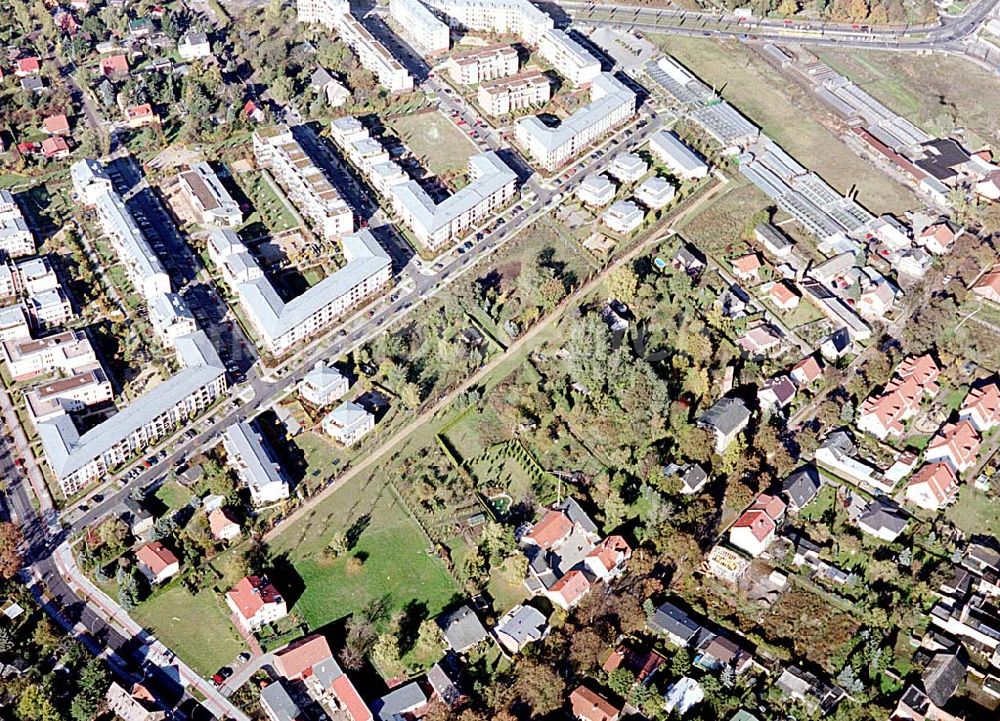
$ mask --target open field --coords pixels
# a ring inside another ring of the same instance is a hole
[[[968,484],[962,484],[957,501],[945,511],[946,518],[967,534],[983,534],[995,536],[1000,535],[1000,503]]]
[[[215,672],[219,667],[231,663],[237,654],[245,649],[229,619],[229,612],[223,600],[210,589],[203,590],[194,596],[178,584],[140,604],[130,614],[134,620],[143,625],[175,652],[198,673],[206,676]]]
[[[391,128],[430,172],[435,175],[462,172],[466,169],[468,158],[477,151],[471,141],[442,113],[435,111],[394,117],[389,124]]]
[[[784,79],[761,58],[744,46],[735,42],[721,43],[694,38],[653,36],[659,45],[707,83],[716,87],[724,98],[732,103],[802,164],[818,173],[838,191],[845,193],[856,187],[859,202],[874,212],[901,212],[914,207],[917,201],[913,192],[877,170],[870,162],[860,157],[832,132],[819,123],[810,113],[827,113],[817,101]]]
[[[447,604],[458,589],[440,561],[428,555],[428,543],[415,523],[397,501],[387,483],[376,475],[341,488],[328,497],[307,516],[285,530],[271,545],[276,554],[286,553],[305,590],[293,605],[293,610],[304,618],[311,628],[315,629],[344,617],[364,607],[369,601],[388,596],[390,609],[400,610],[412,602],[425,605],[428,614],[436,614]],[[358,537],[349,555],[334,559],[324,557],[324,549],[336,532]],[[348,557],[365,558],[361,569],[353,573],[347,569]]]
[[[1000,130],[995,120],[1000,113],[1000,95],[997,91],[995,78],[977,66],[958,58],[937,54],[923,56],[885,52],[851,50],[841,51],[825,49],[817,53],[823,61],[861,86],[864,90],[896,112],[931,133],[946,135],[958,128],[966,128],[970,147],[976,148],[985,143],[1000,144]]]

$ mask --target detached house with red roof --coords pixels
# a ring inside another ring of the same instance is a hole
[[[981,433],[1000,425],[1000,387],[995,381],[979,388],[971,389],[964,400],[958,416],[963,420],[967,420]]]
[[[929,252],[935,255],[943,255],[949,253],[962,231],[956,229],[947,221],[942,221],[928,226],[915,238],[915,243],[923,247]]]
[[[226,593],[226,602],[239,626],[248,633],[256,632],[264,625],[285,617],[288,613],[286,603],[277,589],[265,576],[248,576],[241,579],[234,588]]]
[[[583,571],[576,569],[572,569],[553,584],[544,594],[554,604],[565,610],[570,610],[585,596],[589,593],[592,587],[591,581]]]
[[[128,126],[134,128],[141,127],[146,125],[157,124],[160,122],[159,116],[155,113],[151,105],[147,103],[141,105],[133,106],[126,108],[124,113]]]
[[[958,481],[952,468],[947,463],[929,463],[924,465],[911,477],[906,486],[905,496],[907,501],[919,507],[924,509],[937,511],[954,501],[958,490]]]
[[[617,721],[622,709],[612,703],[603,695],[585,686],[579,686],[570,694],[570,700],[573,716],[580,721]]]
[[[129,64],[126,55],[120,54],[103,57],[100,61],[100,69],[102,74],[106,77],[116,74],[129,74]]]
[[[956,424],[949,423],[943,426],[931,440],[925,452],[925,459],[928,463],[941,462],[948,463],[956,473],[961,474],[973,467],[976,461],[982,439],[970,421],[960,421]]]
[[[50,135],[64,135],[70,133],[70,124],[65,114],[58,114],[47,117],[43,120],[43,128],[46,133]]]
[[[632,550],[628,543],[620,535],[612,535],[607,537],[585,557],[584,563],[588,571],[596,578],[603,581],[607,581],[622,574],[632,554]]]
[[[1000,304],[1000,264],[994,266],[980,278],[972,288],[972,293],[978,297],[995,303]]]
[[[741,280],[751,282],[760,282],[760,270],[763,265],[760,255],[754,252],[733,259],[732,264],[734,275]]]
[[[155,541],[140,547],[135,554],[138,567],[151,584],[161,584],[175,575],[179,572],[179,560],[161,541]]]
[[[309,635],[274,653],[273,669],[283,679],[290,682],[301,682],[306,692],[312,699],[344,714],[351,721],[373,721],[371,712],[360,696],[355,687],[334,658],[326,639],[319,635]]]
[[[771,542],[775,535],[778,523],[783,519],[786,509],[786,504],[779,497],[766,494],[761,494],[730,528],[730,543],[754,557],[760,556]]]
[[[52,136],[44,140],[41,145],[42,153],[46,159],[62,159],[70,156],[70,148],[65,138],[58,136]]]
[[[214,540],[219,541],[230,541],[241,535],[241,529],[239,524],[228,509],[220,507],[213,510],[209,513],[207,518],[211,534]]]
[[[773,304],[782,311],[790,311],[797,308],[801,299],[801,295],[796,288],[786,281],[782,280],[774,283],[768,290],[768,295]]]
[[[33,56],[29,56],[16,61],[15,75],[21,79],[30,75],[38,74],[40,71],[40,62],[38,58]]]
[[[789,372],[789,376],[794,383],[800,388],[811,385],[819,379],[822,375],[822,367],[815,355],[810,355],[800,361],[793,366]]]

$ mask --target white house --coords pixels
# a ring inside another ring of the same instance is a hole
[[[284,618],[288,614],[286,602],[276,588],[266,577],[254,576],[246,576],[239,581],[234,588],[226,593],[226,601],[236,620],[243,630],[249,633],[257,631],[264,625]]]
[[[211,46],[206,34],[192,31],[185,34],[178,43],[177,47],[178,53],[183,60],[188,61],[204,58],[211,56]]]
[[[324,417],[321,423],[324,432],[331,436],[340,443],[346,446],[351,446],[375,428],[375,416],[359,405],[352,402],[344,402]]]
[[[179,561],[176,556],[159,541],[155,541],[139,547],[135,554],[138,568],[151,584],[161,584],[179,572]]]

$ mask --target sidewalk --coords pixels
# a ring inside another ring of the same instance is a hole
[[[64,542],[54,551],[53,556],[60,573],[74,592],[81,596],[82,600],[109,625],[125,636],[145,640],[152,638],[141,626],[131,619],[125,611],[89,581],[77,566],[68,545]],[[237,721],[251,721],[248,717],[221,695],[216,688],[199,676],[159,640],[146,644],[149,651],[148,660],[159,666],[176,667],[181,683],[186,687],[190,687],[205,699],[204,703],[218,718],[231,718]]]

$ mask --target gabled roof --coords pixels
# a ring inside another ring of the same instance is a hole
[[[224,508],[217,508],[208,513],[208,521],[211,533],[216,537],[229,527],[233,525],[238,525],[238,523],[228,509]]]
[[[488,633],[472,609],[464,604],[439,616],[437,622],[441,628],[446,641],[453,650],[460,653],[474,646],[487,638]]]
[[[995,381],[981,387],[971,389],[963,402],[961,410],[962,415],[974,411],[988,422],[1000,418],[1000,387]]]
[[[732,264],[735,270],[742,275],[746,275],[755,274],[763,265],[759,253],[753,252],[738,257],[732,260]]]
[[[581,570],[573,569],[567,573],[549,588],[549,593],[561,596],[567,605],[572,605],[590,591],[591,587],[591,583],[585,574]]]
[[[598,559],[606,570],[610,571],[615,568],[618,563],[619,556],[626,558],[631,557],[631,548],[624,538],[619,535],[612,535],[607,537],[590,552],[586,557]]]
[[[655,610],[649,624],[653,630],[680,638],[686,642],[690,642],[703,627],[694,620],[684,611],[670,602],[665,602]]]
[[[923,673],[922,678],[924,689],[927,695],[934,704],[940,707],[944,706],[956,692],[966,673],[965,663],[958,653],[948,653],[942,652],[934,655]]]
[[[880,499],[876,499],[869,504],[858,519],[858,523],[877,531],[885,529],[895,534],[901,533],[905,528],[908,522],[907,518],[901,515],[897,510]]]
[[[773,519],[761,510],[751,508],[743,513],[740,517],[731,527],[731,531],[742,529],[748,529],[751,534],[758,542],[762,542],[773,535],[776,529],[776,525]]]
[[[280,603],[282,599],[280,594],[274,585],[264,577],[248,576],[241,579],[234,588],[226,593],[232,599],[242,616],[247,619],[253,618],[264,606],[276,603]]]
[[[926,485],[927,489],[936,500],[939,506],[949,502],[954,496],[958,485],[956,477],[950,466],[945,463],[929,463],[924,465],[908,480],[907,487]]]
[[[332,653],[326,639],[322,635],[315,634],[303,638],[274,653],[274,661],[275,669],[284,679],[295,680],[311,675],[314,666],[325,660],[332,658]]]
[[[66,114],[57,114],[44,118],[43,125],[46,131],[52,133],[59,133],[69,131],[70,127]]]
[[[177,557],[159,541],[155,541],[139,547],[135,554],[138,561],[152,571],[154,575],[158,575],[170,566],[180,562]]]
[[[782,490],[793,507],[801,509],[815,498],[822,486],[822,479],[814,466],[805,466],[793,472],[782,484]]]
[[[813,354],[804,358],[793,366],[789,374],[801,375],[805,383],[811,383],[822,375],[822,368],[818,360]]]
[[[531,529],[523,538],[533,542],[542,548],[549,549],[572,532],[573,524],[565,513],[557,510],[548,510],[545,514]]]
[[[731,397],[722,397],[705,412],[699,420],[699,425],[713,428],[724,435],[728,435],[745,426],[749,421],[751,413],[742,400]]]
[[[771,378],[765,381],[761,389],[758,393],[758,399],[766,390],[773,394],[778,408],[783,408],[794,399],[797,390],[795,385],[789,377],[783,375]]]
[[[617,717],[621,710],[603,695],[585,686],[579,686],[570,694],[570,699],[574,716],[582,721],[606,721]]]

